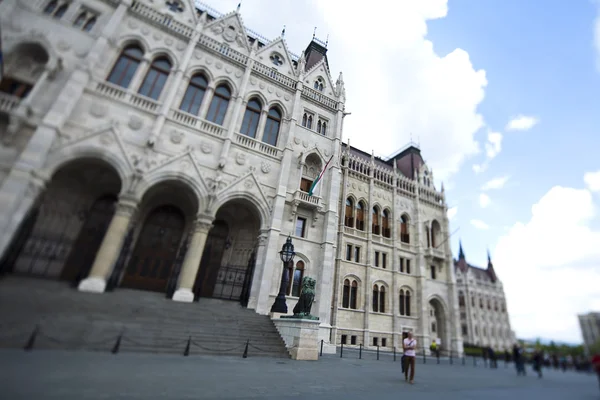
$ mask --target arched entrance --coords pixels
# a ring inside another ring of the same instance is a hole
[[[435,339],[439,349],[448,349],[450,344],[447,340],[447,322],[443,306],[439,299],[434,298],[430,300],[428,309],[430,340],[432,343]]]
[[[117,197],[121,187],[121,182],[117,172],[103,161],[93,160],[77,160],[66,165],[54,174],[46,190],[31,210],[15,234],[7,252],[0,262],[0,270],[4,272],[65,280],[75,284],[87,276],[114,213]]]
[[[206,242],[193,290],[196,301],[200,297],[209,297],[241,301],[243,305],[247,303],[254,269],[257,242],[260,226],[260,218],[255,206],[245,200],[233,200],[223,205],[217,212],[215,221]]]
[[[129,237],[124,244],[111,280],[121,287],[167,293],[176,281],[181,267],[189,234],[189,229],[198,209],[198,200],[192,189],[182,182],[173,180],[159,183],[146,192],[141,202],[137,223],[133,223],[130,229]]]

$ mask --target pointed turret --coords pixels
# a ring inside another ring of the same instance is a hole
[[[329,67],[328,60],[326,55],[327,51],[327,43],[323,42],[324,41],[317,39],[314,32],[313,36],[311,41],[307,47],[304,52],[306,61],[305,70],[309,70],[323,59],[325,59],[325,63],[329,71]],[[316,33],[316,27],[315,30]]]
[[[493,264],[491,260],[491,257],[489,249],[488,248],[487,255],[488,259],[487,272],[491,279],[493,283],[494,282],[497,280],[497,276],[496,276]]]
[[[462,259],[466,259],[464,253],[462,245],[462,241],[460,239],[459,241],[459,260]]]
[[[466,258],[463,249],[461,240],[459,240],[459,251],[458,260],[455,261],[455,265],[457,269],[460,269],[463,273],[467,271],[468,269],[468,263],[466,262]]]

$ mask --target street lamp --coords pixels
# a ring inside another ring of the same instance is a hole
[[[279,252],[283,265],[283,269],[279,293],[276,298],[274,303],[271,308],[271,312],[287,314],[286,296],[286,292],[289,276],[288,269],[293,265],[293,261],[295,254],[291,236],[287,236],[286,243],[282,246],[282,250]]]

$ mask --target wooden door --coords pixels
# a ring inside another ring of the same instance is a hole
[[[213,225],[207,239],[195,283],[194,288],[195,297],[212,297],[222,260],[226,242],[229,231],[227,225],[224,221],[216,220]]]
[[[183,213],[178,208],[168,205],[155,208],[147,217],[137,240],[121,284],[124,287],[153,291],[165,291],[180,244],[183,235],[185,220]]]

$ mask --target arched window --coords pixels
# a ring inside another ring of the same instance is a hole
[[[431,226],[431,246],[432,248],[436,248],[440,243],[441,228],[439,223],[437,220],[433,220]]]
[[[342,307],[345,308],[349,308],[350,302],[350,289],[351,285],[349,279],[346,279],[344,282],[343,288]]]
[[[373,312],[379,312],[379,287],[376,285],[373,286],[372,301],[372,308]]]
[[[405,243],[409,243],[410,242],[409,235],[409,221],[408,216],[405,214],[401,216],[400,233],[400,238],[401,242]]]
[[[313,117],[309,115],[307,120],[307,124],[305,126],[306,128],[311,129],[312,129],[312,127]]]
[[[406,290],[405,293],[405,315],[407,316],[411,316],[411,292],[408,290]]]
[[[365,207],[363,202],[359,201],[356,206],[356,228],[362,231],[364,231],[364,209]]]
[[[119,57],[107,79],[107,81],[127,89],[131,81],[140,64],[143,57],[143,50],[137,45],[130,45],[123,49]]]
[[[317,133],[321,133],[321,129],[322,125],[320,120],[318,120],[317,125]]]
[[[391,230],[389,226],[389,219],[390,219],[388,210],[384,210],[382,214],[382,232],[383,236],[387,238],[391,238]]]
[[[464,294],[461,290],[459,293],[459,305],[460,307],[464,307],[465,305],[465,299]]]
[[[258,99],[251,99],[248,103],[245,112],[240,132],[243,134],[256,139],[256,135],[261,112],[262,106]]]
[[[357,300],[358,284],[356,280],[355,279],[352,283],[350,291],[350,308],[353,309],[357,309]]]
[[[63,1],[53,0],[48,3],[44,9],[44,13],[52,16],[57,19],[60,19],[66,12],[69,6],[69,1]]]
[[[491,302],[489,298],[487,298],[487,309],[490,310],[492,309],[491,304]]]
[[[180,110],[194,115],[198,115],[206,90],[208,86],[208,82],[204,75],[200,74],[195,74],[197,75],[192,76],[190,80],[184,96],[180,106]]]
[[[347,198],[346,201],[345,212],[345,216],[344,225],[348,227],[354,227],[354,221],[352,216],[354,207],[353,202],[351,198]]]
[[[305,266],[304,261],[298,260],[294,267],[293,262],[290,268],[288,268],[288,281],[286,290],[286,294],[289,296],[299,297],[301,292],[302,280],[304,276],[304,270]]]
[[[372,233],[378,235],[380,234],[379,215],[379,209],[376,205],[372,210]]]
[[[206,119],[209,121],[219,125],[223,124],[231,96],[231,90],[224,84],[217,87],[214,94],[210,104]]]
[[[96,16],[89,11],[85,10],[83,12],[82,10],[73,23],[74,27],[80,28],[84,31],[89,32],[94,26],[96,22]]]
[[[405,315],[406,311],[405,303],[406,299],[405,292],[402,288],[400,291],[399,298],[399,307],[400,315]]]
[[[158,99],[163,89],[169,75],[171,68],[171,63],[166,57],[159,57],[152,62],[148,71],[138,92],[142,95],[157,100]]]
[[[386,307],[385,308],[386,302],[385,295],[386,293],[385,288],[383,285],[380,287],[379,294],[379,312],[384,313],[385,313]]]
[[[326,135],[327,125],[327,123],[325,122],[323,122],[321,128],[321,132],[319,132],[323,135]]]
[[[307,123],[308,117],[306,113],[304,113],[302,119],[302,126],[305,127],[307,126]]]
[[[498,312],[499,308],[498,307],[498,302],[495,298],[494,303],[494,311]]]
[[[281,113],[274,107],[269,110],[263,134],[262,141],[272,146],[276,146],[277,144],[278,136],[280,128],[281,120]]]
[[[85,11],[82,11],[75,20],[73,24],[73,26],[78,27],[82,26],[85,22],[87,18],[86,18],[87,16]]]
[[[480,295],[479,300],[479,304],[481,309],[484,309],[484,304],[483,299]]]
[[[431,324],[431,331],[435,333],[436,331],[436,323],[434,320]]]
[[[324,83],[322,78],[320,77],[318,78],[317,78],[314,84],[314,89],[322,92],[324,88]]]
[[[97,20],[95,16],[93,16],[87,20],[83,27],[83,31],[90,32],[93,28],[94,27]]]
[[[471,301],[472,307],[475,307],[475,296],[471,296]]]

